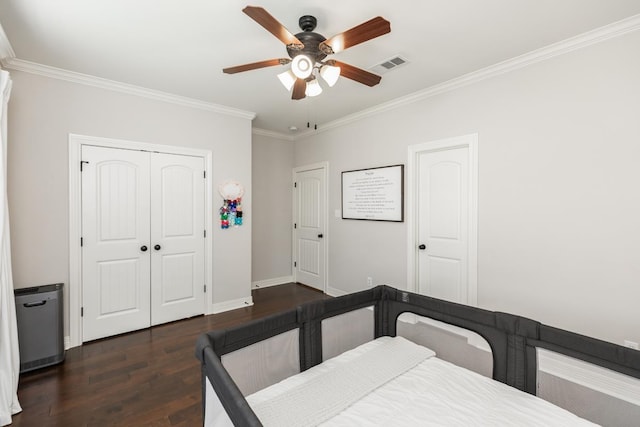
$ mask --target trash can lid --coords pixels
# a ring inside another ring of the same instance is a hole
[[[24,288],[16,289],[14,291],[15,296],[49,292],[63,289],[63,283],[58,283],[56,284],[52,284],[40,286]]]

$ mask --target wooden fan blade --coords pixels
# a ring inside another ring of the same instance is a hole
[[[355,81],[366,85],[371,87],[377,85],[381,80],[381,76],[374,74],[359,68],[346,63],[335,60],[330,60],[332,61],[327,61],[328,64],[337,66],[341,68],[340,74],[341,76]]]
[[[344,32],[336,35],[320,43],[319,48],[322,52],[328,55],[339,52],[348,48],[388,33],[391,31],[390,22],[381,17],[376,17],[368,21]]]
[[[246,71],[262,68],[279,65],[285,65],[292,61],[285,58],[281,58],[277,59],[266,60],[258,62],[241,65],[232,67],[224,68],[222,72],[229,74],[233,74]]]
[[[306,97],[305,90],[306,92],[306,81],[303,79],[297,78],[294,84],[294,85],[292,93],[292,99],[294,100],[298,100],[302,99]]]
[[[296,37],[262,7],[248,6],[243,9],[243,12],[264,28],[275,36],[289,47],[298,50],[302,49],[304,46]]]

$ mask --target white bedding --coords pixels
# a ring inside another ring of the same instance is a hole
[[[251,403],[252,408],[264,426],[315,426],[327,421],[390,381],[414,368],[423,361],[436,355],[431,350],[404,339],[380,340],[375,350],[362,353],[350,361],[344,362],[324,371],[322,375],[306,376],[305,382],[262,401]]]
[[[325,427],[350,426],[543,426],[592,426],[595,425],[541,399],[432,356],[368,394],[335,416],[320,424]],[[357,358],[390,340],[403,340],[403,338],[382,337],[351,350],[310,369],[257,392],[246,398],[251,407],[259,407],[269,400],[294,389],[304,391],[304,384]],[[318,397],[318,405],[322,405],[323,398]]]

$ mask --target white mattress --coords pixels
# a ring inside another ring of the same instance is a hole
[[[541,399],[437,358],[432,357],[373,391],[320,426],[327,426],[515,426],[592,426],[595,425]],[[344,353],[317,366],[250,395],[246,399],[252,406],[269,400],[279,395],[374,349],[386,341],[397,338],[383,337]]]

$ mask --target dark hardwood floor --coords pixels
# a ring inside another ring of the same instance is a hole
[[[310,288],[294,284],[286,284],[252,291],[254,306],[218,314],[197,317],[93,342],[68,350],[63,364],[23,374],[20,379],[18,394],[23,412],[14,416],[12,426],[197,426],[202,425],[200,365],[194,355],[195,343],[198,335],[209,330],[229,327],[291,308],[307,301],[330,298]]]

